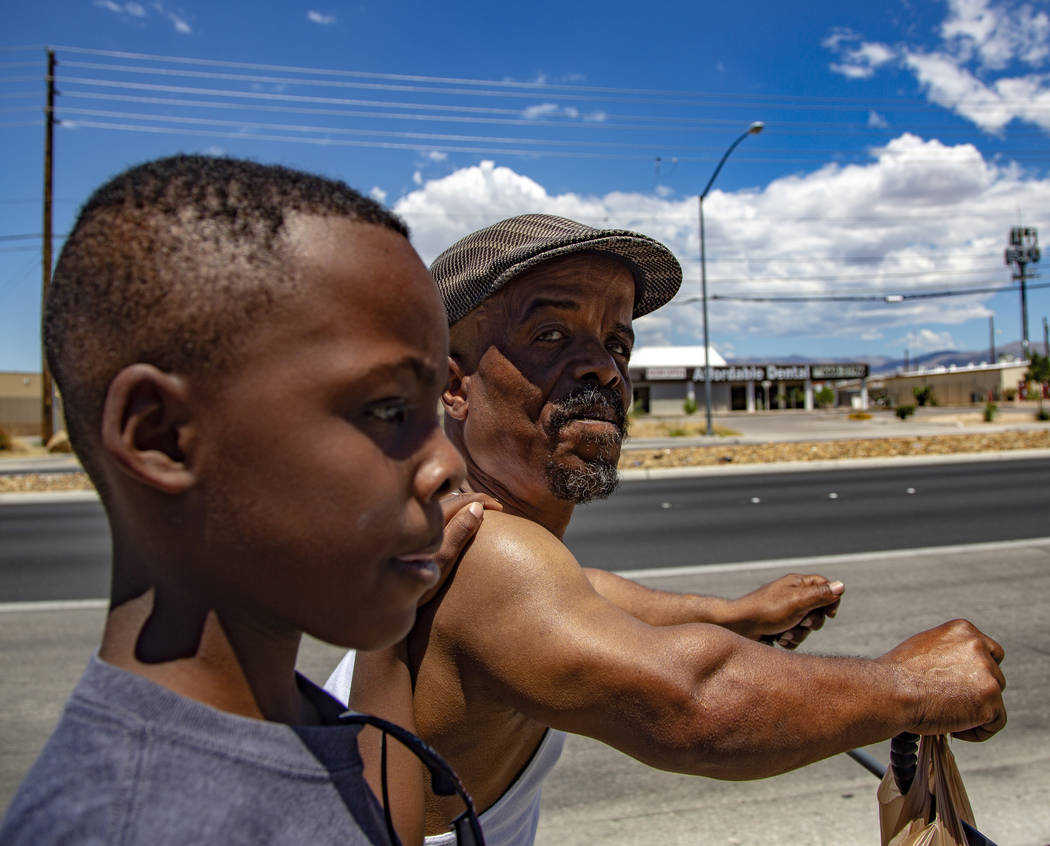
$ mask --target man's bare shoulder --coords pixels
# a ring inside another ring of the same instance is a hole
[[[459,563],[443,594],[439,597],[438,626],[476,634],[481,627],[487,629],[505,614],[508,619],[518,619],[532,607],[541,604],[549,608],[578,601],[583,597],[596,596],[578,562],[561,540],[539,524],[526,518],[489,510],[476,536]],[[490,625],[478,627],[479,615],[483,615]]]

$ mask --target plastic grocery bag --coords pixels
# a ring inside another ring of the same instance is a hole
[[[971,807],[946,736],[923,736],[919,742],[917,766],[913,782],[902,796],[895,781],[892,767],[888,767],[877,792],[879,806],[882,846],[967,846],[968,842],[962,823],[975,826]]]

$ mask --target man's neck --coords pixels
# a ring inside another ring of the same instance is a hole
[[[530,520],[542,526],[558,538],[562,539],[571,519],[575,506],[572,502],[556,498],[546,486],[525,490],[519,485],[507,484],[486,473],[467,457],[467,477],[469,486],[472,490],[486,493],[498,500],[503,506],[503,512]]]

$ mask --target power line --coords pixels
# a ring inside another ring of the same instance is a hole
[[[1015,286],[1007,285],[971,289],[913,293],[869,295],[850,295],[846,294],[766,296],[727,295],[711,294],[708,299],[726,301],[753,302],[843,302],[847,301],[897,303],[902,301],[974,295],[988,293],[996,294],[1007,293],[1017,290]],[[699,298],[692,297],[675,304],[684,305],[698,302]],[[1029,289],[1050,287],[1050,283],[1028,285]]]
[[[704,92],[675,89],[647,89],[529,81],[501,80],[410,74],[400,74],[308,67],[302,67],[161,55],[64,46],[51,48],[70,53],[205,67],[218,67],[246,70],[301,74],[322,74],[336,77],[381,80],[403,84],[482,86],[499,89],[527,89],[527,97],[536,93],[555,94],[563,92],[628,96],[636,98],[716,98],[725,105],[742,104],[752,106],[762,102],[801,103],[821,107],[843,104],[853,107],[871,108],[875,105],[913,105],[929,109],[929,101],[916,98],[861,98],[802,95],[762,95],[745,92]],[[1035,105],[1028,100],[1009,101],[1001,100],[986,107],[996,108],[1016,102],[1031,108]],[[960,100],[957,104],[985,105],[977,100]],[[92,63],[68,61],[68,65],[91,66]],[[301,84],[301,80],[282,80]],[[130,66],[116,65],[122,70]],[[164,68],[163,73],[176,72]]]

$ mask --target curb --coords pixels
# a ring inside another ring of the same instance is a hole
[[[983,453],[958,453],[928,456],[903,456],[766,463],[740,464],[634,469],[621,470],[619,476],[622,481],[654,480],[708,476],[761,474],[854,469],[862,467],[873,468],[893,466],[1041,459],[1050,458],[1050,449],[1025,449]]]

